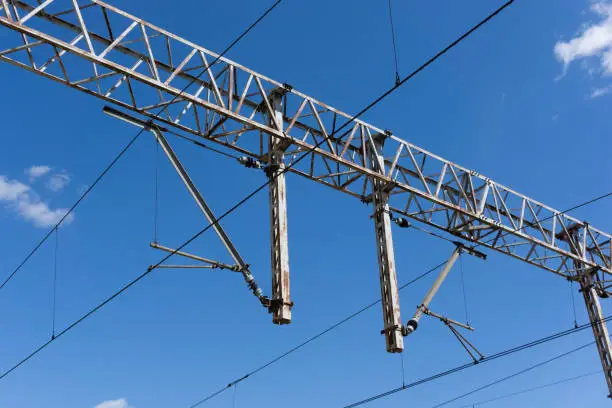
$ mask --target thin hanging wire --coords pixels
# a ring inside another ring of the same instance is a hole
[[[404,388],[405,384],[405,375],[404,358],[404,352],[400,353],[401,359],[401,365],[402,381],[402,385]]]
[[[388,0],[388,5],[390,25],[392,37],[393,50],[394,54],[395,68],[396,76],[395,81],[396,85],[399,85],[401,81],[399,71],[398,55],[397,51],[396,40],[396,36],[393,19],[392,0]]]
[[[575,301],[575,298],[573,288],[573,283],[570,279],[569,284],[569,293],[571,300],[573,312],[574,322],[574,327],[578,327],[577,316]]]
[[[238,385],[236,383],[236,387],[235,385],[234,390],[232,403],[232,407],[235,408],[236,406],[236,397]]]
[[[57,282],[58,260],[59,236],[59,231],[56,225],[55,232],[55,237],[54,262],[53,272],[52,295],[52,339],[55,339],[56,329],[56,304]]]
[[[158,221],[159,203],[158,205],[159,199],[159,140],[155,138],[154,164],[154,242],[158,244]]]
[[[470,322],[469,316],[467,300],[465,281],[463,263],[463,257],[461,253],[459,257],[460,267],[461,283],[462,287],[464,306],[464,310],[466,323],[468,326],[470,325],[469,320]]]

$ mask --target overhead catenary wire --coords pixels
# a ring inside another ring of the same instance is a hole
[[[461,283],[463,298],[464,311],[466,324],[469,326],[470,325],[470,321],[468,307],[467,297],[464,272],[463,258],[463,254],[461,253],[459,257],[460,269],[460,273]]]
[[[511,348],[490,355],[481,360],[476,363],[472,362],[466,363],[444,371],[420,379],[401,387],[395,388],[375,395],[351,404],[344,406],[344,408],[352,408],[367,404],[376,400],[425,384],[430,383],[441,378],[463,371],[472,367],[481,365],[516,353],[528,349],[577,333],[591,327],[592,325],[604,323],[612,320],[612,315],[592,323],[587,323],[574,328],[558,332],[548,336]]]
[[[189,407],[194,408],[210,400],[219,395],[236,384],[245,380],[255,374],[276,363],[327,333],[339,327],[343,324],[356,317],[371,308],[380,303],[380,298],[378,301],[370,303],[358,311],[352,314],[312,337],[302,343],[252,371],[231,382]],[[399,289],[402,290],[410,285],[434,272],[447,263],[444,259],[440,264],[430,269],[413,280],[400,286]],[[585,201],[590,204],[607,197],[601,196],[596,199]],[[566,209],[564,213],[572,211],[572,209],[581,207],[580,203],[579,205]],[[580,329],[590,326],[586,324],[582,326],[575,326],[574,329]],[[429,232],[429,231],[419,228],[414,228],[423,232]],[[404,380],[402,386],[406,386]],[[412,223],[411,228],[415,227]],[[449,243],[451,241],[445,238]],[[610,319],[604,319],[605,322]],[[484,358],[492,358],[492,356]],[[437,236],[437,234],[432,235]]]
[[[372,302],[337,322],[320,332],[310,337],[296,346],[265,363],[252,370],[246,374],[234,380],[193,404],[188,407],[193,408],[197,407],[219,395],[230,388],[260,372],[292,354],[321,337],[360,315],[380,303],[381,299]],[[403,290],[444,266],[445,262],[439,264],[400,286],[398,290]]]
[[[156,137],[154,140],[155,145],[154,152],[154,215],[154,233],[153,242],[158,243],[158,225],[159,203],[159,141]]]
[[[526,368],[481,386],[445,401],[437,404],[431,408],[440,408],[458,400],[462,399],[468,396],[476,393],[499,384],[522,375],[534,370],[575,353],[595,344],[595,340],[588,343],[557,355],[542,362],[531,365]]]
[[[106,175],[133,145],[139,137],[146,130],[142,127],[135,135],[103,170],[61,218],[34,247],[18,265],[0,285],[0,291],[4,288],[51,236],[54,230],[60,227],[64,222],[75,210],[79,205],[99,183]],[[203,69],[174,96],[166,106],[170,106],[175,101],[184,94],[184,92],[222,58],[265,18],[284,0],[277,0],[269,7],[245,30],[232,41],[211,63],[206,65]],[[166,108],[162,107],[153,117],[158,117]]]
[[[587,373],[551,382],[534,387],[528,388],[487,399],[460,406],[459,408],[464,408],[479,407],[486,404],[508,398],[533,392],[540,390],[575,381],[599,374],[601,373],[601,370],[598,370]]]
[[[569,293],[571,301],[571,304],[573,312],[574,326],[578,326],[577,318],[577,314],[575,301],[573,282],[570,280],[568,280],[569,286]]]
[[[399,64],[398,59],[398,55],[396,43],[396,35],[393,18],[392,0],[388,0],[388,8],[390,25],[392,40],[393,52],[394,56],[395,68],[395,81],[397,85],[400,81]]]
[[[55,338],[56,322],[56,315],[57,293],[57,285],[58,263],[59,239],[59,231],[56,227],[55,232],[55,241],[54,254],[53,269],[52,292],[52,333],[51,338]]]

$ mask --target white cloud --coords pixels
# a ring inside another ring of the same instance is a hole
[[[100,404],[96,405],[95,408],[134,408],[129,406],[127,400],[122,398],[123,399],[105,401]]]
[[[52,169],[51,167],[44,165],[35,165],[28,168],[24,171],[25,173],[28,177],[30,181],[31,182],[49,173]]]
[[[51,209],[46,202],[41,201],[37,194],[28,186],[16,180],[10,179],[4,176],[0,175],[0,203],[5,203],[7,207],[24,219],[30,222],[35,226],[41,228],[46,228],[56,225],[69,210],[64,208]],[[72,213],[64,221],[65,224],[72,222],[75,219]]]
[[[46,183],[46,187],[50,190],[54,192],[58,192],[64,189],[71,181],[71,177],[67,173],[63,172],[61,173],[57,173],[52,175]]]
[[[580,59],[596,57],[600,59],[601,69],[602,74],[612,75],[612,3],[604,2],[599,2],[591,5],[591,11],[600,17],[601,21],[597,23],[589,23],[585,24],[580,32],[573,38],[566,42],[560,41],[555,44],[554,51],[557,59],[564,64],[564,73],[572,62]]]
[[[590,95],[590,98],[593,99],[609,94],[612,90],[612,85],[604,87],[594,89]]]
[[[10,180],[3,176],[0,176],[0,201],[16,201],[30,190],[30,187],[22,183],[15,180]]]

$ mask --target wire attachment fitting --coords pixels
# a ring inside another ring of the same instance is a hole
[[[248,156],[243,156],[237,159],[237,161],[245,167],[248,168],[262,169],[264,167],[262,163],[260,161]]]

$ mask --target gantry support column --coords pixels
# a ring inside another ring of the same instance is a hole
[[[598,350],[609,391],[609,397],[612,398],[612,345],[610,341],[609,333],[607,327],[599,300],[599,296],[595,288],[593,274],[590,270],[585,270],[579,278],[581,290],[586,306]]]
[[[399,298],[391,224],[391,217],[388,204],[388,191],[384,183],[376,179],[372,179],[372,198],[374,209],[374,218],[380,280],[381,298],[384,326],[383,330],[386,340],[386,348],[388,352],[394,353],[403,352],[403,340]],[[374,135],[371,141],[374,148],[369,149],[372,169],[384,174],[384,162],[383,153],[384,135]]]
[[[266,173],[270,180],[269,189],[270,221],[271,255],[272,281],[272,303],[273,323],[278,324],[289,324],[291,320],[290,282],[287,219],[286,184],[285,174],[284,153],[285,147],[280,139],[268,136],[268,165]],[[270,126],[277,128],[282,131],[283,124],[282,101],[283,97],[281,91],[274,91],[270,97],[270,104],[274,114],[270,119]]]
[[[586,266],[581,262],[575,260],[574,264],[576,271],[575,279],[580,285],[581,291],[587,310],[601,362],[604,374],[608,387],[609,393],[608,397],[612,399],[612,347],[606,322],[604,321],[605,317],[602,310],[597,289],[596,270]],[[570,247],[572,251],[585,259],[585,245],[584,240],[580,237],[575,229],[570,227],[568,229],[571,236]],[[583,229],[585,235],[588,229]],[[566,236],[560,238],[565,238],[568,234],[562,234]]]

